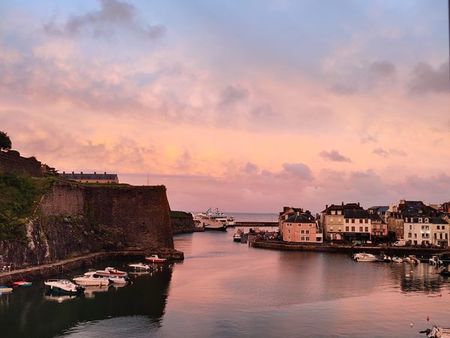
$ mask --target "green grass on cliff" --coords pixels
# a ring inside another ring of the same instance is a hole
[[[21,240],[25,238],[25,224],[28,218],[33,214],[35,207],[44,193],[51,185],[54,179],[52,178],[36,178],[20,176],[13,174],[0,174],[0,240]]]

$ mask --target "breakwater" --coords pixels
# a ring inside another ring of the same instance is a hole
[[[375,254],[386,253],[384,254],[399,256],[414,255],[422,257],[430,257],[433,255],[450,253],[449,249],[435,248],[398,247],[388,246],[362,246],[340,245],[335,245],[326,243],[320,244],[308,244],[290,243],[278,241],[262,240],[254,240],[250,245],[255,248],[278,250],[285,251],[299,251],[322,252],[352,254],[358,252],[365,252]]]
[[[235,226],[238,227],[255,227],[253,228],[262,227],[278,227],[278,222],[268,222],[262,221],[264,222],[252,221],[246,221],[244,222],[235,222]]]

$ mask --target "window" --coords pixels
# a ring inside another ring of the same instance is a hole
[[[345,223],[349,223],[349,220],[347,219],[345,219]]]
[[[369,228],[367,227],[365,227],[365,232],[369,232]]]
[[[427,218],[425,218],[425,223],[428,223],[429,221],[429,219]]]
[[[359,223],[363,223],[363,219],[359,219]]]
[[[364,223],[368,223],[368,219],[363,220],[366,222]]]
[[[417,238],[417,233],[414,233],[414,238]]]
[[[437,233],[434,233],[434,238],[437,239]]]
[[[441,229],[442,227],[442,230],[445,230],[445,225],[442,225]]]
[[[331,212],[331,215],[335,215],[336,213],[333,209]]]
[[[419,223],[423,223],[423,219],[422,218],[418,218]]]
[[[408,238],[411,238],[412,236],[412,234],[410,233],[408,233]]]
[[[405,222],[408,222],[408,218],[406,216],[405,218]]]
[[[351,223],[355,223],[355,219],[351,219]]]
[[[309,230],[306,230],[305,233],[308,234],[309,234]]]
[[[345,230],[346,228],[346,232],[349,232],[349,226],[346,226]]]
[[[301,234],[304,234],[304,230],[301,230]]]
[[[363,232],[363,227],[361,225],[359,228],[360,233],[361,232]]]
[[[308,241],[309,241],[309,237],[305,237],[305,240]]]
[[[448,234],[446,232],[445,234],[445,238],[447,241],[448,237]]]
[[[351,229],[352,232],[355,232],[355,226],[352,226]]]
[[[437,230],[440,230],[440,226],[438,224],[437,226]]]
[[[341,211],[339,209],[337,212],[338,215],[341,215]]]
[[[301,237],[301,240],[304,241],[304,237]]]

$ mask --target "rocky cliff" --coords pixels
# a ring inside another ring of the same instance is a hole
[[[27,218],[25,222],[25,238],[14,240],[6,240],[0,241],[0,260],[5,264],[13,264],[15,268],[25,266],[45,263],[76,256],[87,253],[108,250],[117,250],[140,249],[151,250],[164,248],[173,249],[173,240],[170,219],[170,209],[164,186],[95,185],[85,185],[67,181],[55,180],[37,203],[32,216]]]
[[[171,219],[172,228],[173,234],[190,233],[194,232],[195,228],[195,226],[192,214],[190,213],[185,212],[181,211],[171,211],[170,215]]]

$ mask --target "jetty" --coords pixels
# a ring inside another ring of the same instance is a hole
[[[276,222],[264,222],[252,221],[248,221],[246,222],[235,222],[235,227],[251,227],[255,228],[264,227],[278,227],[280,223]]]

